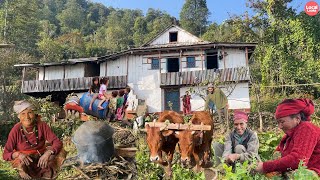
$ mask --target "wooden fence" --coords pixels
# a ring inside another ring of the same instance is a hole
[[[219,77],[219,81],[224,82],[228,82],[245,81],[250,80],[249,72],[249,68],[247,67],[239,67],[237,68],[216,69],[202,70],[193,71],[177,72],[161,73],[161,86],[180,85],[189,85],[194,84],[197,82],[202,82],[205,80],[213,80]]]
[[[22,93],[44,92],[63,91],[85,90],[88,90],[92,83],[92,78],[94,77],[85,77],[81,78],[60,79],[54,80],[37,80],[23,81],[22,86]],[[110,76],[112,77],[108,77],[109,79],[108,89],[114,89],[125,88],[127,85],[127,76]]]

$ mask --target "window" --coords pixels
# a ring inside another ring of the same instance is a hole
[[[195,66],[195,57],[187,57],[187,68],[194,68]]]
[[[177,42],[178,34],[178,32],[170,32],[169,35],[169,42]]]
[[[160,66],[159,62],[160,63],[159,59],[152,59],[151,65],[151,69],[158,69],[160,68],[159,64]]]

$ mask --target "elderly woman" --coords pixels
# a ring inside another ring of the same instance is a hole
[[[275,117],[278,123],[279,128],[283,130],[285,134],[281,141],[276,150],[281,152],[281,158],[264,162],[259,162],[256,171],[263,173],[276,172],[283,173],[289,171],[297,169],[300,161],[303,161],[305,166],[309,169],[311,173],[320,175],[320,128],[316,126],[310,122],[311,118],[310,117],[314,110],[314,105],[312,101],[308,99],[286,99],[278,105],[276,110]]]
[[[4,148],[3,159],[11,162],[13,167],[18,170],[20,176],[23,179],[39,178],[48,179],[56,178],[58,168],[62,163],[66,156],[65,152],[62,148],[62,143],[57,137],[46,123],[41,121],[39,116],[34,113],[32,104],[26,101],[17,101],[14,106],[14,110],[18,115],[20,122],[15,125],[9,133],[8,140]],[[52,146],[46,146],[46,141],[51,145]]]
[[[234,130],[229,134],[225,138],[225,144],[217,143],[213,143],[213,147],[215,154],[215,159],[216,165],[220,164],[220,158],[223,158],[227,164],[233,165],[237,160],[243,162],[246,160],[250,161],[254,158],[260,159],[258,155],[259,141],[256,133],[251,130],[247,127],[248,117],[246,113],[242,111],[234,111]]]

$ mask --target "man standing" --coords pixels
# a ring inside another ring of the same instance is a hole
[[[219,122],[222,122],[222,118],[221,116],[223,112],[224,114],[224,116],[227,122],[227,127],[228,125],[228,102],[227,97],[223,92],[222,90],[216,87],[216,89],[211,82],[208,86],[208,94],[206,97],[205,106],[205,110],[209,110],[209,104],[210,102],[215,104],[216,110],[218,114],[219,118]]]

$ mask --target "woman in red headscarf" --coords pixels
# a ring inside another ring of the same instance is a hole
[[[256,170],[261,173],[277,172],[282,173],[293,170],[297,169],[300,161],[303,161],[305,166],[311,171],[311,173],[320,175],[320,128],[316,126],[310,122],[311,118],[310,117],[314,112],[314,105],[312,101],[308,99],[287,99],[278,105],[276,110],[275,117],[278,123],[279,128],[283,130],[285,134],[281,141],[276,150],[281,152],[281,158],[264,162],[258,163]]]

